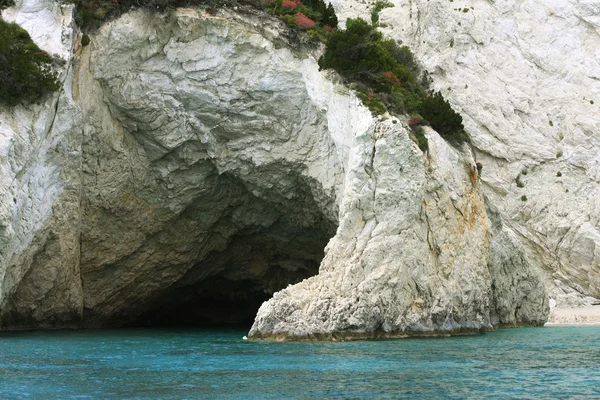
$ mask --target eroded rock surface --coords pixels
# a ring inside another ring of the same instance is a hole
[[[489,226],[475,165],[466,146],[459,150],[452,148],[434,132],[430,132],[430,155],[425,159],[402,126],[387,123],[379,124],[357,137],[349,162],[348,184],[342,198],[340,228],[328,245],[319,275],[275,294],[274,298],[262,306],[249,337],[302,338],[353,338],[398,337],[414,334],[429,335],[478,331],[490,327],[490,275],[487,269],[490,241]]]
[[[600,189],[598,172],[600,148],[600,62],[597,51],[600,46],[600,7],[599,3],[563,0],[548,2],[537,0],[488,2],[483,0],[460,3],[437,0],[392,0],[395,6],[381,11],[380,18],[385,34],[407,44],[429,72],[435,89],[441,90],[463,117],[474,147],[477,160],[483,164],[482,182],[487,204],[497,211],[503,227],[518,244],[526,260],[542,279],[549,296],[556,301],[558,307],[584,306],[592,304],[600,297]],[[348,1],[336,1],[335,6],[344,18],[368,15],[369,5]]]
[[[242,10],[207,15],[200,10],[180,9],[164,15],[138,10],[105,25],[82,50],[69,8],[42,1],[25,0],[2,15],[21,22],[42,48],[64,59],[62,90],[43,103],[0,112],[0,329],[206,321],[231,322],[248,320],[262,301],[274,296],[261,307],[250,336],[278,338],[357,338],[475,332],[496,325],[541,324],[548,316],[548,295],[561,305],[591,304],[599,296],[597,159],[598,121],[593,112],[600,103],[594,48],[598,48],[593,4],[494,3],[477,2],[465,12],[450,1],[402,1],[380,13],[385,33],[410,45],[433,77],[435,86],[462,112],[475,149],[451,146],[429,129],[430,152],[424,155],[412,141],[404,120],[376,120],[333,74],[319,71],[315,60],[320,52],[276,21]],[[342,18],[370,13],[363,3],[336,2]],[[483,175],[478,175],[475,162],[483,163]]]
[[[7,112],[6,168],[13,176],[3,182],[6,213],[2,270],[6,275],[2,297],[2,321],[4,328],[74,325],[91,326],[155,323],[179,313],[186,320],[233,322],[252,319],[259,304],[281,288],[317,273],[325,245],[337,228],[338,210],[337,196],[344,184],[344,164],[353,135],[371,122],[371,116],[346,89],[325,79],[305,45],[276,21],[264,26],[256,15],[225,13],[214,17],[197,10],[186,9],[165,15],[136,11],[102,28],[86,49],[80,49],[70,35],[77,58],[69,70],[64,90],[42,106],[21,107]],[[19,177],[36,174],[29,164],[24,172],[14,166],[25,158],[20,152],[13,162],[11,153],[20,149],[12,143],[20,135],[24,141],[38,140],[31,159],[54,172],[36,175],[35,186],[21,190],[29,210],[5,199],[19,191]],[[23,127],[9,118],[16,112],[35,119],[40,114],[54,131],[45,130],[40,140],[26,123]],[[58,141],[67,142],[53,159],[47,158]],[[11,233],[19,229],[33,237],[29,240]],[[78,288],[78,297],[64,295],[70,288]],[[21,217],[33,208],[32,216]]]

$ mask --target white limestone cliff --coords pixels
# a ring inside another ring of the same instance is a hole
[[[261,307],[250,336],[283,338],[385,337],[472,332],[494,325],[540,324],[548,317],[548,296],[565,305],[590,304],[598,294],[597,176],[594,171],[598,122],[591,101],[598,92],[592,49],[596,40],[592,5],[565,3],[561,9],[533,3],[475,3],[458,12],[456,2],[402,1],[380,13],[385,33],[410,45],[434,79],[434,83],[463,115],[475,149],[451,147],[429,129],[430,152],[424,155],[410,139],[405,120],[374,118],[333,74],[317,70],[319,50],[282,25],[250,10],[221,10],[213,16],[196,9],[180,9],[166,15],[136,10],[102,27],[86,48],[80,48],[69,7],[28,0],[2,13],[5,18],[20,21],[42,48],[64,59],[63,89],[43,104],[0,111],[0,329],[75,326],[104,326],[161,320],[181,310],[194,318],[246,318],[247,310],[234,310],[242,304],[257,304],[287,285],[309,278],[278,293]],[[368,3],[334,2],[342,18],[369,15]],[[540,18],[553,27],[564,24],[561,35],[537,22]],[[475,160],[483,164],[483,176],[477,176]],[[515,179],[519,172],[526,187],[517,188]],[[222,310],[219,301],[234,305]]]
[[[588,305],[600,298],[600,238],[598,161],[600,146],[600,6],[597,2],[564,0],[547,2],[537,0],[488,2],[484,1],[452,2],[450,1],[394,1],[395,7],[381,11],[381,23],[389,25],[382,30],[390,36],[409,45],[431,75],[434,87],[442,91],[464,118],[465,126],[471,137],[477,159],[483,166],[482,181],[487,204],[497,210],[502,224],[521,245],[526,259],[542,276],[550,296],[559,306]],[[357,11],[344,7],[348,17]],[[517,176],[524,187],[517,187]]]
[[[82,289],[79,277],[79,219],[80,207],[81,119],[71,94],[73,76],[72,51],[75,41],[72,6],[61,6],[51,1],[24,0],[17,3],[17,7],[2,11],[4,20],[18,23],[28,30],[34,41],[57,60],[59,76],[64,86],[42,103],[0,110],[0,308],[3,320],[10,319],[14,313],[37,322],[32,326],[41,327],[63,326],[81,318],[82,300]]]

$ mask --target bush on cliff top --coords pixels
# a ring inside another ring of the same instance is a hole
[[[279,16],[291,26],[303,29],[323,28],[327,26],[327,32],[331,29],[337,28],[338,22],[337,17],[331,4],[327,4],[322,0],[263,0],[263,3],[268,13]]]
[[[318,60],[321,69],[333,69],[349,81],[356,90],[363,103],[375,114],[381,114],[387,111],[393,114],[399,114],[407,112],[419,112],[439,134],[448,139],[462,141],[466,139],[463,129],[462,118],[450,105],[439,92],[428,95],[416,78],[419,72],[412,52],[405,46],[400,46],[392,40],[385,39],[375,26],[362,19],[347,19],[346,29],[328,33],[325,54]],[[427,147],[420,143],[421,148]]]
[[[0,105],[9,106],[14,106],[18,104],[38,101],[48,94],[58,89],[59,85],[55,73],[52,69],[52,58],[32,41],[27,31],[13,23],[7,23],[0,18]]]
[[[2,10],[6,8],[11,7],[13,4],[14,6],[14,0],[0,0],[0,10]]]
[[[296,26],[294,15],[301,14],[306,18],[301,19],[301,29],[311,29],[313,23],[320,28],[327,26],[336,29],[338,22],[333,7],[322,0],[228,0],[223,1],[215,0],[68,0],[76,5],[76,24],[86,31],[94,30],[111,17],[115,17],[133,8],[145,7],[150,9],[162,11],[170,8],[195,5],[208,7],[209,10],[214,10],[227,3],[233,5],[246,4],[265,9],[273,15],[281,16],[288,24]],[[0,0],[0,2],[11,1],[13,0]]]
[[[421,102],[420,113],[441,136],[450,139],[461,141],[465,139],[462,135],[464,130],[464,127],[462,123],[462,117],[456,112],[452,108],[449,103],[445,100],[440,92],[435,92]]]

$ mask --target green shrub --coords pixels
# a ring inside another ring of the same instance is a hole
[[[144,7],[156,10],[163,11],[169,8],[184,6],[190,3],[186,0],[68,0],[76,5],[75,18],[77,25],[86,31],[97,29],[101,24],[110,18],[117,16],[134,8]],[[204,5],[213,6],[217,4],[216,0],[201,0],[193,3],[200,5]]]
[[[386,112],[386,107],[373,92],[372,90],[368,89],[363,86],[359,86],[357,90],[357,95],[361,100],[365,106],[367,106],[374,115],[378,115],[382,114]]]
[[[318,40],[323,41],[326,33],[322,28],[327,26],[327,29],[332,30],[337,27],[338,23],[337,17],[331,4],[327,4],[322,0],[307,0],[303,1],[295,0],[276,0],[267,3],[265,7],[269,14],[279,16],[283,20],[291,27],[296,27],[303,29],[316,30],[309,35]],[[302,15],[305,21],[309,21],[315,26],[308,28],[298,21],[298,15]]]
[[[422,126],[418,125],[413,129],[413,132],[417,140],[418,147],[425,153],[428,149],[428,140],[424,133],[424,130]]]
[[[319,60],[319,66],[323,69],[334,69],[343,76],[351,80],[364,83],[378,91],[390,93],[401,87],[422,97],[424,92],[414,77],[416,66],[413,55],[407,47],[400,47],[392,40],[385,40],[380,32],[364,20],[359,19],[349,19],[346,24],[346,30],[339,30],[330,34],[328,38],[325,54]],[[386,74],[391,74],[396,78],[393,82],[386,79]]]
[[[6,8],[10,7],[14,5],[14,0],[0,0],[0,10],[2,10]]]
[[[527,201],[527,196],[523,195],[522,197],[521,195],[521,201]]]
[[[279,17],[290,27],[294,27],[296,26],[295,17],[294,19],[293,15],[283,15]]]
[[[327,46],[324,54],[319,60],[320,69],[333,69],[352,82],[368,87],[373,92],[371,98],[375,97],[387,107],[388,111],[396,113],[418,109],[425,92],[415,79],[414,72],[417,68],[412,54],[406,46],[401,47],[391,40],[385,40],[380,32],[373,26],[360,19],[349,19],[346,24],[346,30],[341,30],[330,33],[327,39]]]
[[[461,142],[468,141],[462,122],[462,117],[455,112],[439,92],[426,97],[425,91],[415,77],[418,73],[418,68],[412,53],[406,46],[400,46],[392,40],[386,40],[376,27],[361,19],[347,19],[346,29],[330,33],[327,39],[325,52],[318,62],[321,69],[333,69],[349,81],[356,90],[363,103],[374,113],[383,113],[387,111],[394,114],[417,111],[424,117],[423,125],[428,123],[445,138]]]
[[[562,174],[559,170],[556,175],[557,177],[561,177],[562,175]]]
[[[377,0],[374,4],[373,8],[371,12],[371,21],[374,26],[378,25],[379,21],[379,12],[385,8],[389,8],[394,7],[394,4],[384,0]]]
[[[326,50],[324,55],[319,58],[319,68],[326,69],[332,68],[345,77],[353,78],[368,74],[372,74],[388,70],[390,59],[389,54],[386,56],[383,46],[381,46],[382,38],[382,34],[376,31],[375,27],[369,24],[365,21],[360,19],[348,19],[346,26],[346,30],[339,30],[332,33],[328,39]]]
[[[520,177],[520,176],[519,174],[515,180],[516,184],[518,188],[523,188],[525,186],[521,180]]]
[[[83,34],[81,39],[81,43],[82,47],[86,47],[90,42],[90,38],[87,34]]]
[[[435,92],[423,101],[419,110],[421,115],[427,120],[428,120],[432,128],[436,130],[440,135],[448,139],[457,139],[464,142],[464,127],[462,123],[462,117],[452,109],[449,103],[445,100],[440,92]]]
[[[332,28],[337,28],[338,24],[338,20],[332,5],[331,4],[327,4],[322,0],[302,0],[303,6],[307,7],[311,9],[316,13],[313,18],[312,18],[308,14],[304,14],[315,20],[320,26],[328,26]]]
[[[38,47],[32,40],[26,30],[13,23],[8,23],[0,19],[0,83],[0,105],[11,106],[38,101],[48,94],[58,89],[59,85],[56,74],[52,69],[52,58]]]

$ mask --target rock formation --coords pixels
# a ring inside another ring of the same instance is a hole
[[[40,47],[66,61],[60,73],[64,88],[44,103],[0,111],[0,329],[117,326],[132,324],[248,321],[263,302],[249,336],[259,338],[359,338],[468,333],[498,325],[541,324],[548,318],[548,295],[560,304],[585,305],[600,295],[598,254],[597,185],[598,120],[593,113],[600,102],[595,58],[589,53],[598,39],[592,5],[476,4],[466,12],[454,10],[451,2],[402,1],[380,13],[385,34],[410,44],[434,80],[464,117],[474,145],[452,146],[428,128],[429,152],[423,154],[411,138],[404,118],[375,118],[333,73],[318,70],[316,60],[321,50],[277,21],[250,9],[221,9],[214,16],[197,9],[180,9],[163,14],[137,9],[103,26],[82,49],[70,6],[59,6],[50,0],[23,0],[2,15],[23,24]],[[361,2],[333,3],[342,19],[370,12]],[[551,30],[542,32],[540,18],[564,27],[570,40]],[[495,34],[482,29],[499,20]],[[548,34],[561,39],[548,46]],[[476,161],[483,163],[482,175],[477,172]],[[526,186],[516,187],[517,175]]]
[[[600,45],[600,7],[597,3],[561,1],[545,2],[537,0],[497,2],[476,1],[465,4],[443,1],[394,1],[395,7],[383,9],[379,15],[386,34],[409,45],[429,72],[435,88],[441,90],[463,117],[479,162],[484,166],[482,181],[487,205],[496,209],[503,226],[520,245],[525,257],[543,279],[549,295],[561,307],[590,305],[600,296],[600,224],[598,217],[600,203],[599,169],[600,133],[600,61],[596,52]],[[346,4],[339,4],[344,15],[351,16],[361,12],[363,6],[352,3],[352,9]]]

